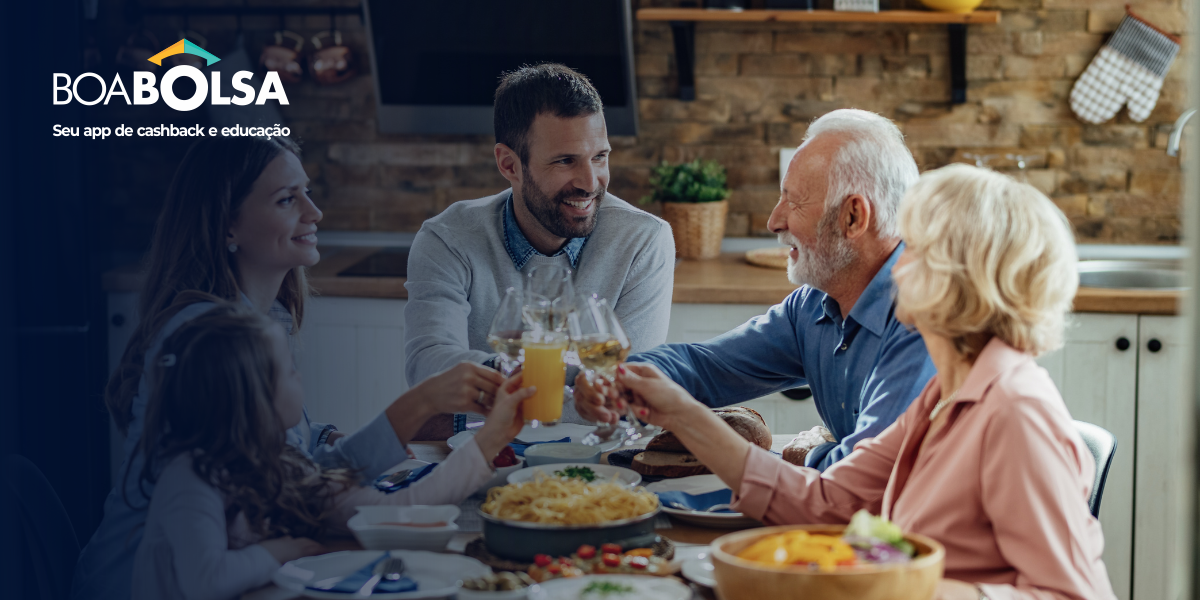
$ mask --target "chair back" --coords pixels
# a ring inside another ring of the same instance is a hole
[[[1078,432],[1094,458],[1095,466],[1095,476],[1089,500],[1089,508],[1094,517],[1099,517],[1101,501],[1107,477],[1117,446],[1117,440],[1112,433],[1096,425],[1076,420],[1074,424]]]
[[[24,585],[26,597],[35,597],[41,600],[65,600],[69,598],[74,568],[80,552],[79,543],[67,512],[50,483],[34,464],[20,455],[10,454],[3,458],[4,485],[15,502],[23,540],[23,549],[32,567],[32,572]]]

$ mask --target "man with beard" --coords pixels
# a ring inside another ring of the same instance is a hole
[[[871,112],[847,109],[828,113],[810,124],[803,143],[791,161],[781,186],[781,197],[767,224],[790,249],[788,278],[801,287],[768,312],[723,335],[699,344],[669,344],[632,356],[627,360],[653,363],[696,398],[716,408],[807,384],[825,425],[800,434],[784,451],[785,460],[822,470],[850,453],[857,442],[877,435],[901,415],[935,372],[921,337],[896,320],[891,268],[904,248],[895,226],[897,207],[907,188],[918,180],[918,169],[894,123]],[[577,408],[582,416],[598,421],[612,421],[623,399],[612,388],[593,389],[580,379],[576,387]]]
[[[560,64],[526,66],[503,76],[494,98],[495,160],[500,173],[513,187],[493,196],[456,203],[423,224],[409,253],[405,323],[406,378],[411,386],[464,360],[494,367],[497,356],[486,343],[491,321],[508,287],[522,288],[523,276],[536,266],[556,264],[573,270],[576,292],[607,298],[627,329],[634,352],[651,348],[666,340],[672,294],[675,251],[670,228],[664,221],[608,193],[610,147],[599,94],[586,77]],[[420,435],[420,439],[444,438],[453,431],[448,416],[431,420]],[[480,412],[486,412],[501,376],[478,382]],[[564,421],[581,422],[569,405],[564,408]]]

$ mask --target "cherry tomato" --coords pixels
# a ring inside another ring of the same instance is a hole
[[[572,560],[568,557],[561,557],[558,559],[558,563],[563,566],[568,567],[573,565]]]
[[[589,545],[581,545],[577,550],[576,554],[582,559],[588,560],[594,558],[596,554],[596,547]]]
[[[498,468],[512,466],[518,464],[519,460],[516,457],[515,453],[510,446],[505,445],[501,450],[493,461],[493,465]]]
[[[547,569],[548,572],[552,574],[558,574],[562,571],[562,567],[556,564],[551,564]]]
[[[539,554],[534,556],[534,562],[537,566],[541,567],[545,567],[551,564],[552,560],[551,556],[544,554]]]
[[[619,566],[621,562],[621,558],[618,554],[612,553],[605,553],[602,557],[603,565],[610,567],[615,567]]]
[[[631,556],[628,561],[628,565],[636,569],[645,569],[649,566],[649,562],[648,558],[641,556]]]
[[[601,552],[607,554],[609,553],[614,554],[622,554],[622,547],[616,544],[606,543],[601,546],[600,549]]]

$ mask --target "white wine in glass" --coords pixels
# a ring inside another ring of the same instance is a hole
[[[629,353],[629,346],[623,346],[615,336],[608,333],[583,334],[574,344],[581,366],[612,381],[615,376],[617,365],[624,361]]]
[[[501,302],[493,319],[487,339],[488,343],[499,355],[499,365],[502,375],[509,377],[523,360],[522,336],[530,329],[523,315],[523,299],[521,290],[510,286]]]

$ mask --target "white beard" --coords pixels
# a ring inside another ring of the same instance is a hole
[[[797,248],[797,258],[793,260],[789,256],[788,269],[788,280],[798,286],[806,285],[826,292],[836,275],[856,260],[857,254],[848,239],[836,234],[823,220],[818,226],[817,249],[812,249],[800,244],[798,240],[788,232],[780,233],[778,237],[780,244]]]

